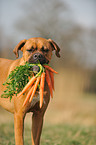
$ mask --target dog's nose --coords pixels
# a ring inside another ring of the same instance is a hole
[[[28,61],[30,62],[28,63],[36,63],[34,64],[38,63],[42,64],[50,62],[45,58],[45,56],[44,55],[38,52],[36,53],[35,53],[30,57]]]
[[[43,55],[39,53],[35,53],[33,56],[33,59],[38,59],[38,60],[42,59]]]

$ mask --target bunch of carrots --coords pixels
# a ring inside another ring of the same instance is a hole
[[[53,98],[54,82],[54,73],[58,74],[57,73],[57,72],[51,68],[51,67],[47,65],[43,65],[42,69],[43,67],[42,71],[39,72],[39,74],[32,77],[23,89],[17,96],[18,97],[20,97],[22,95],[28,90],[28,92],[25,100],[23,104],[24,107],[28,101],[31,102],[34,96],[38,86],[40,83],[40,108],[42,107],[43,103],[43,98],[44,90],[45,78],[48,85],[50,92],[51,97]]]

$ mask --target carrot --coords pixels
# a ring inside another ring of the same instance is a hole
[[[43,101],[43,95],[44,89],[45,77],[45,73],[44,71],[41,75],[40,88],[40,109],[42,107]]]
[[[49,72],[52,84],[52,87],[54,91],[54,76],[53,72],[49,71],[51,72]]]
[[[36,82],[35,82],[33,91],[31,96],[29,102],[31,102],[33,98],[36,91],[38,85],[40,81],[40,78],[42,77],[38,76]]]
[[[58,74],[58,72],[57,72],[49,66],[47,65],[43,65],[43,66],[54,73]]]
[[[20,97],[24,92],[25,94],[25,90],[26,92],[28,88],[33,84],[36,79],[36,78],[37,77],[33,76],[28,83],[24,88],[17,96],[18,97]]]
[[[45,72],[46,70],[46,80],[50,91],[51,97],[52,99],[53,97],[53,95],[52,84],[49,72],[46,68]]]
[[[23,106],[25,106],[29,99],[31,95],[34,88],[34,84],[30,89],[25,100],[23,104]]]

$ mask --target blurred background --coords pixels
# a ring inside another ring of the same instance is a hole
[[[55,88],[54,97],[51,101],[47,111],[45,119],[46,124],[54,123],[58,124],[59,123],[77,123],[75,124],[81,123],[87,125],[91,125],[96,124],[96,15],[96,1],[94,0],[33,0],[0,0],[0,57],[10,59],[15,59],[13,52],[14,47],[18,44],[20,40],[29,38],[34,37],[39,37],[50,38],[54,40],[58,45],[61,49],[60,53],[62,58],[57,58],[53,51],[53,57],[51,62],[51,66],[60,73],[55,76]],[[3,114],[7,112],[1,109],[0,114],[1,122],[8,121],[12,120],[10,113],[5,116]],[[30,118],[30,113],[26,122],[30,123],[29,122]],[[20,58],[22,55],[20,52]]]

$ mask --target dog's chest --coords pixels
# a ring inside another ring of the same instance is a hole
[[[35,96],[34,96],[31,102],[31,107],[33,107],[36,103],[40,101],[40,97],[39,94]]]
[[[33,98],[31,102],[31,107],[36,106],[34,105],[38,102],[40,102],[40,95],[38,94],[36,94]],[[45,96],[44,94],[43,101],[44,105],[45,103],[45,98],[44,100]]]

